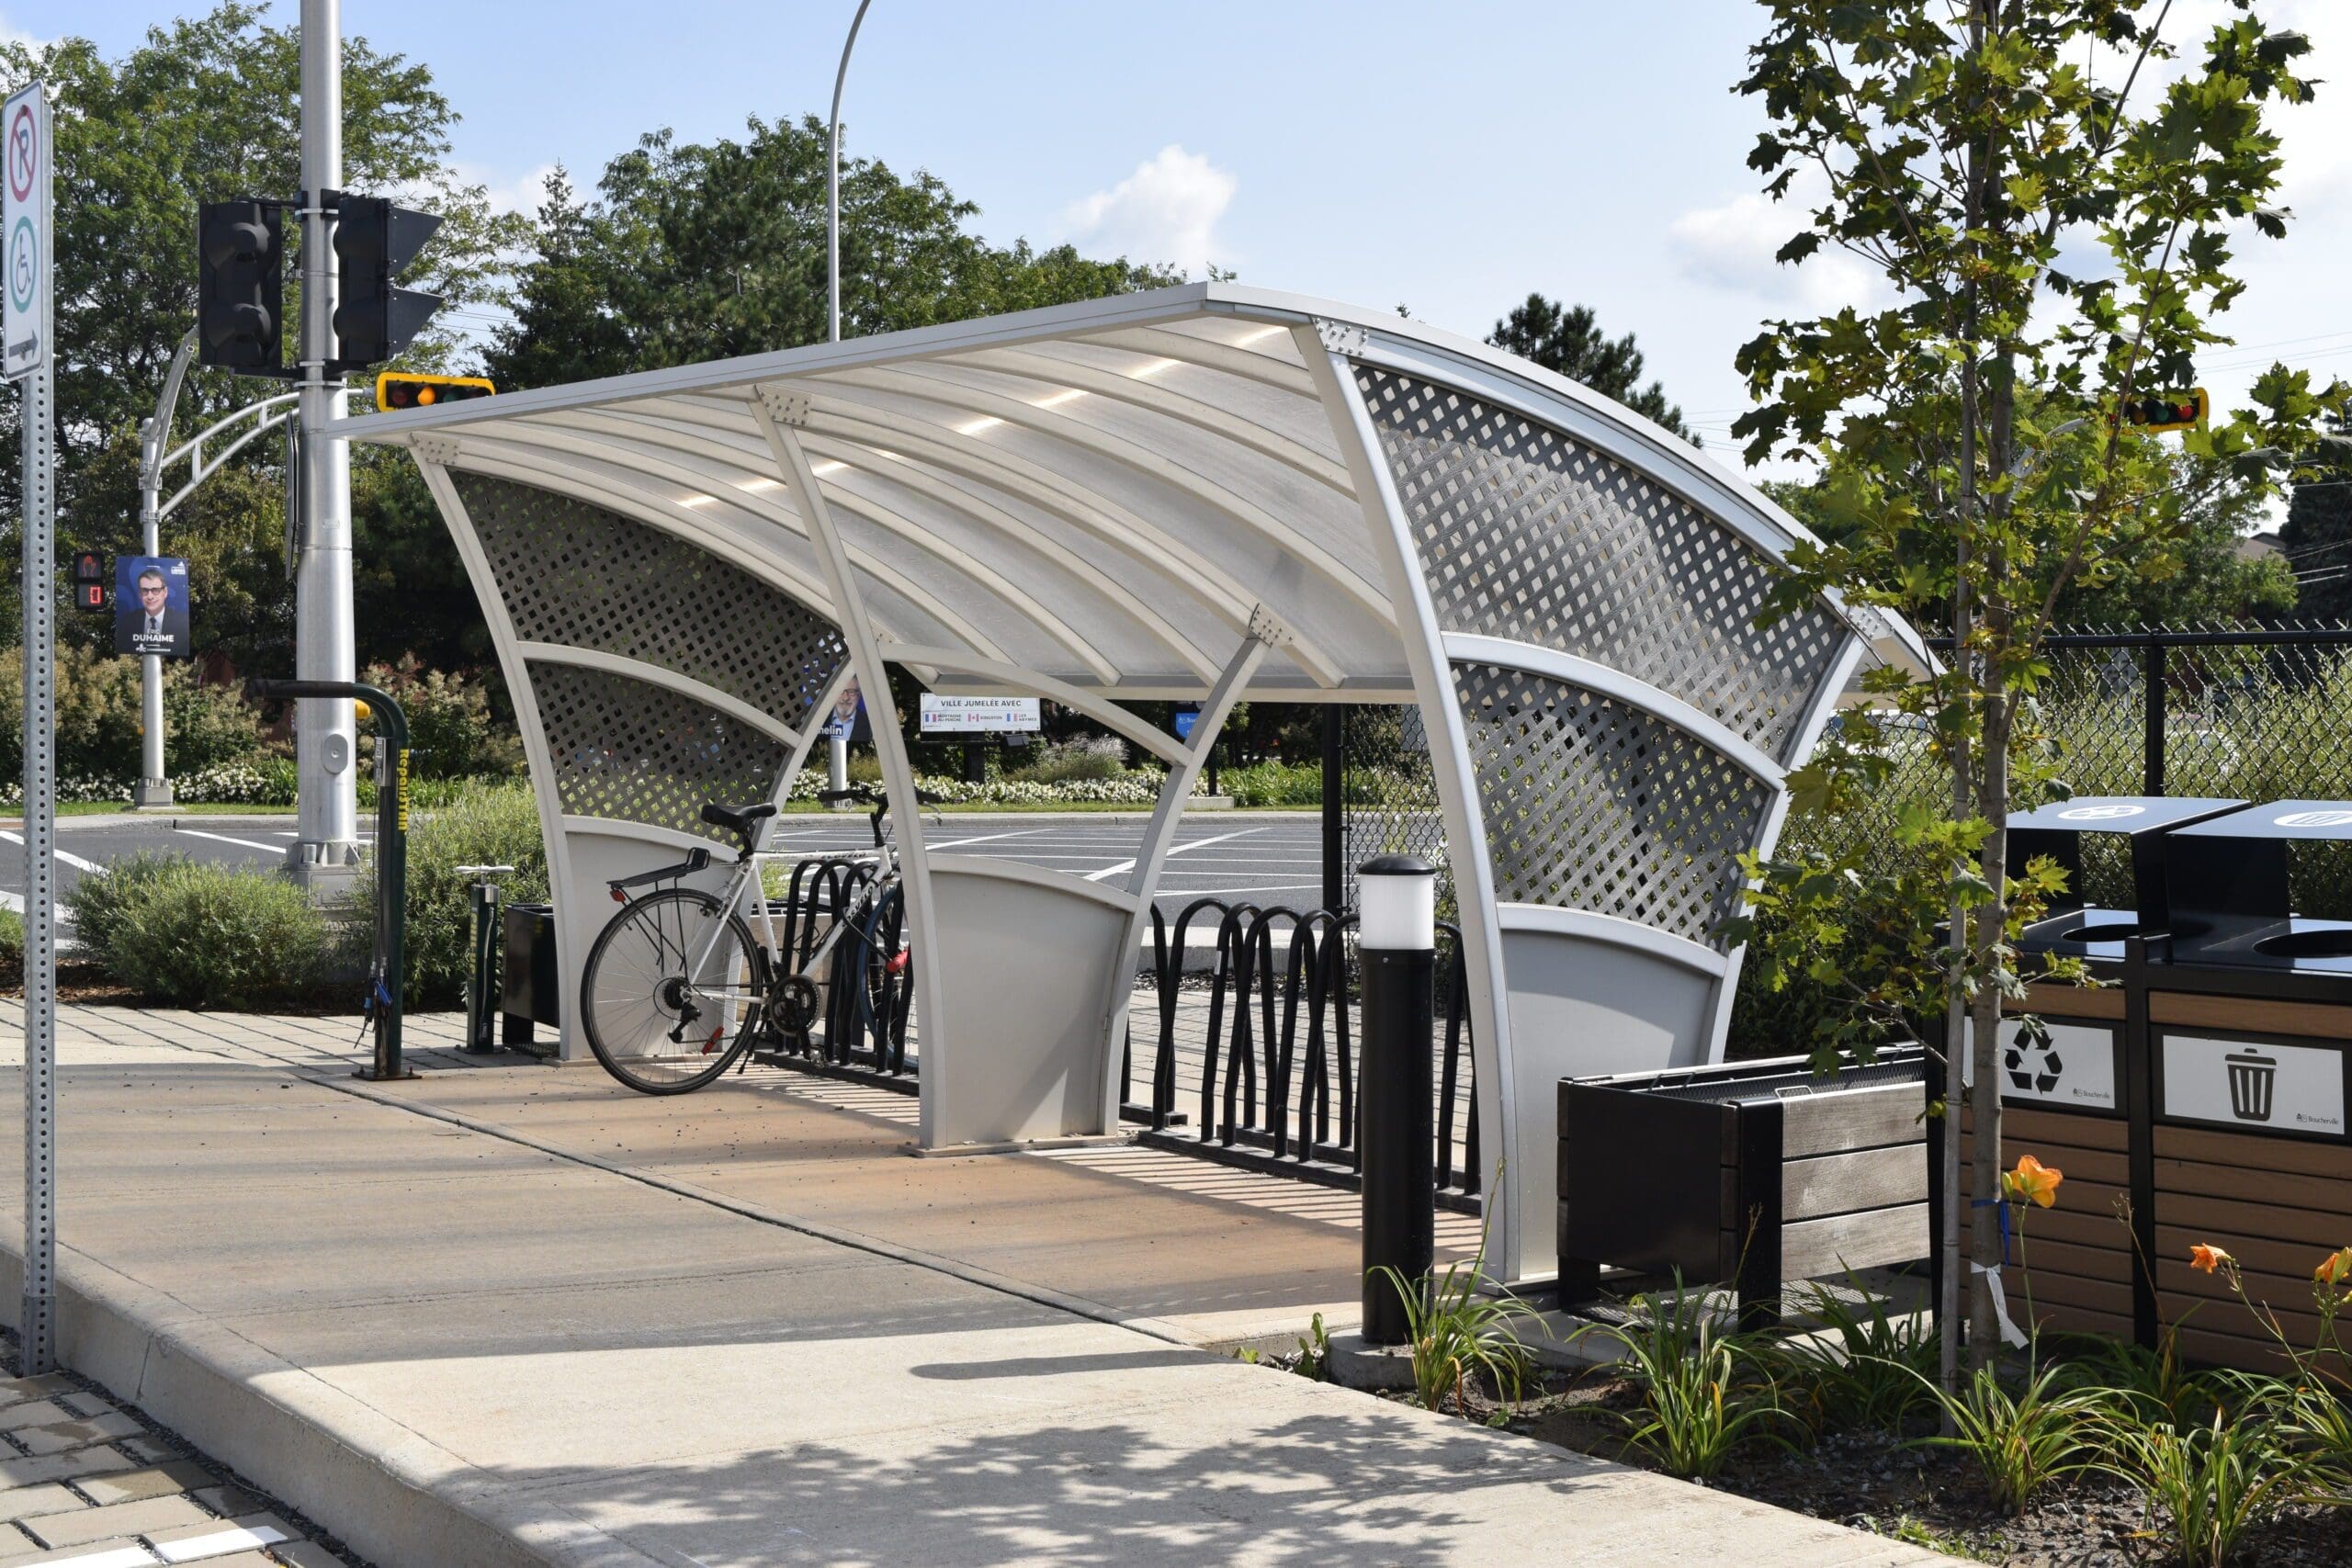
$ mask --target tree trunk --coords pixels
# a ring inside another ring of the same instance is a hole
[[[1975,911],[1973,934],[1980,984],[1972,1007],[1973,1021],[1973,1232],[1974,1260],[1983,1271],[1999,1268],[2004,1253],[1999,1180],[2003,1164],[1999,1059],[2002,997],[1989,979],[1996,968],[1994,950],[2003,939],[2006,918],[2006,818],[2010,771],[2007,760],[2010,697],[1997,691],[1987,694],[1979,777],[1978,814],[1992,825],[1982,852],[1981,871],[1994,896]],[[1998,1353],[1999,1340],[1989,1272],[1971,1270],[1978,1285],[1973,1300],[1970,1331],[1971,1365],[1983,1368]]]

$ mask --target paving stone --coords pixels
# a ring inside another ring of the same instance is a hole
[[[112,1439],[137,1436],[142,1429],[135,1420],[118,1412],[87,1420],[65,1420],[21,1429],[11,1435],[29,1451],[36,1454],[60,1452]]]
[[[288,1568],[349,1568],[345,1561],[318,1543],[311,1541],[301,1541],[279,1546],[273,1549],[277,1559]]]
[[[77,1390],[55,1396],[54,1402],[75,1416],[83,1418],[92,1417],[114,1411],[117,1407],[102,1396],[84,1391]]]
[[[232,1517],[266,1510],[269,1506],[268,1500],[232,1484],[219,1484],[191,1490],[189,1495],[200,1505],[224,1517]]]
[[[43,1550],[0,1558],[0,1568],[32,1568],[36,1564],[54,1568],[152,1568],[163,1561],[134,1540],[96,1542],[64,1550]]]
[[[0,1432],[12,1432],[27,1427],[75,1419],[74,1414],[62,1407],[51,1400],[44,1398],[27,1401],[0,1410]]]
[[[178,1461],[165,1465],[91,1477],[78,1483],[80,1490],[94,1503],[101,1506],[186,1492],[217,1483],[220,1478],[193,1461]]]
[[[264,1513],[241,1517],[232,1521],[208,1520],[201,1526],[143,1532],[154,1551],[166,1562],[175,1563],[216,1560],[234,1552],[254,1551],[296,1539],[290,1527],[274,1515]]]
[[[139,1436],[126,1438],[114,1445],[137,1462],[142,1464],[159,1464],[188,1457],[188,1450],[160,1440],[153,1435],[143,1433]]]
[[[209,1557],[195,1561],[201,1561],[206,1568],[277,1568],[277,1562],[261,1551],[243,1551],[225,1557]]]
[[[0,1379],[0,1407],[28,1401],[75,1391],[78,1386],[68,1377],[58,1372],[28,1378]]]
[[[86,1506],[83,1499],[62,1484],[44,1483],[0,1491],[0,1521],[14,1520],[30,1517],[67,1512]]]
[[[112,1537],[148,1536],[189,1526],[219,1526],[185,1495],[168,1495],[19,1520],[19,1524],[43,1546],[55,1547],[92,1543]]]
[[[137,1461],[116,1446],[98,1446],[41,1455],[0,1457],[0,1487],[24,1487],[44,1483],[134,1468]]]

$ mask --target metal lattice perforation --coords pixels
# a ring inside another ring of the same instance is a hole
[[[847,655],[837,629],[796,600],[707,551],[589,503],[500,478],[460,472],[454,476],[518,637],[608,652],[658,666],[740,698],[797,730]]]
[[[770,798],[789,756],[782,742],[730,716],[652,684],[586,667],[533,661],[526,666],[565,813],[673,828],[731,844],[734,837],[698,820],[707,802],[748,803]]]
[[[1736,909],[1742,882],[1736,856],[1757,843],[1773,795],[1762,783],[1701,742],[1637,709],[1553,679],[1487,664],[1458,663],[1453,671],[1492,861],[1497,899],[1587,910],[1630,919],[1726,952],[1715,927]]]
[[[1602,662],[1680,698],[1784,761],[1811,700],[1831,671],[1846,632],[1817,604],[1760,627],[1754,623],[1772,581],[1773,566],[1730,530],[1637,471],[1554,430],[1442,386],[1360,364],[1354,368],[1405,506],[1441,628],[1522,641]]]

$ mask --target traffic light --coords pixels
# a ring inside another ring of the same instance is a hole
[[[376,400],[379,411],[414,409],[492,396],[496,391],[492,381],[481,378],[452,377],[386,372],[377,377]]]
[[[199,292],[198,296],[199,364],[251,375],[283,376],[281,346],[284,251],[280,213],[277,205],[249,197],[202,205],[199,217]]]
[[[92,551],[82,551],[74,557],[73,568],[74,604],[83,612],[104,615],[107,611],[104,563],[101,557]]]
[[[2196,389],[2188,391],[2128,397],[2122,404],[2125,422],[2139,431],[2150,434],[2205,426],[2210,406],[2205,389]]]
[[[424,329],[442,302],[440,297],[396,287],[393,281],[439,227],[440,217],[393,206],[388,199],[341,193],[334,197],[337,212],[334,235],[338,291],[333,324],[337,340],[336,366],[346,370],[377,364],[394,355]]]

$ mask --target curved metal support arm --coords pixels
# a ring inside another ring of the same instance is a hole
[[[187,483],[157,507],[157,518],[168,515],[207,479],[220,469],[234,455],[257,438],[296,417],[293,405],[300,394],[284,394],[243,409],[217,423],[162,460],[159,469],[193,454],[191,476]],[[238,421],[275,406],[277,412],[258,420],[254,425],[207,461],[200,446],[209,437]]]

